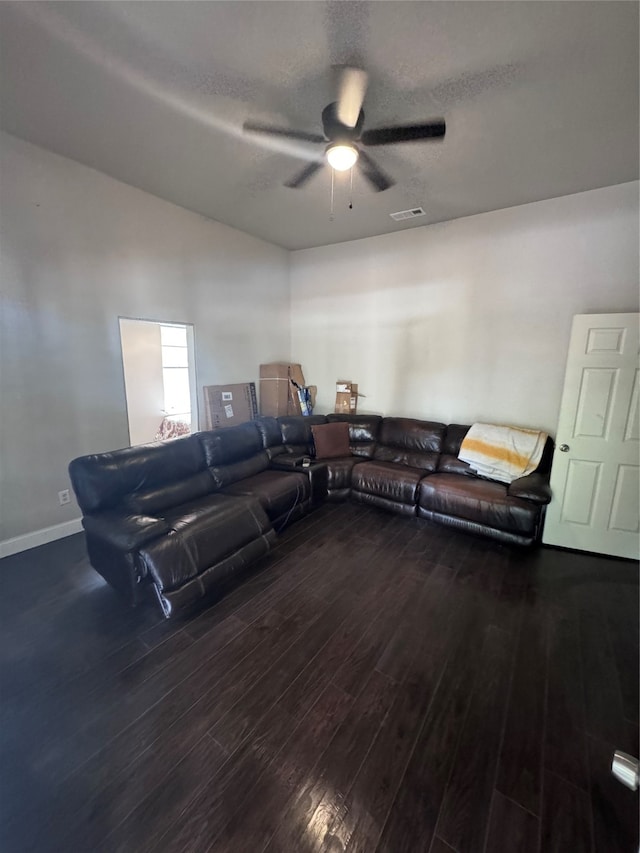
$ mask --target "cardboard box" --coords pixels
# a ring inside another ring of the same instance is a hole
[[[258,410],[255,383],[204,386],[204,429],[208,430],[213,429],[231,427],[255,419],[258,415]]]
[[[339,380],[336,384],[336,393],[335,412],[341,414],[357,414],[358,384],[345,380]]]
[[[301,407],[297,389],[293,382],[300,386],[305,386],[304,377],[301,366],[298,364],[278,363],[260,365],[260,413],[264,416],[277,417],[287,415],[301,415]]]
[[[289,364],[268,364],[260,366],[260,415],[277,417],[288,414],[289,388]]]

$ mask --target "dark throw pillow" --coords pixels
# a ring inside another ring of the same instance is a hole
[[[317,460],[349,456],[351,455],[349,439],[349,426],[347,422],[334,422],[311,427],[315,447],[316,457]]]

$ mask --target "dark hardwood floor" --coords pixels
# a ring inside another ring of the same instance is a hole
[[[179,623],[166,623],[152,607],[130,611],[89,566],[81,534],[1,561],[1,733],[0,850],[51,853],[215,851],[222,853],[339,853],[636,853],[638,797],[610,777],[610,758],[616,747],[638,756],[638,565],[548,549],[524,552],[428,524],[346,504],[326,506],[282,535],[277,548],[214,605]]]

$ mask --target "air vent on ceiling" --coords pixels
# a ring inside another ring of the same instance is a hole
[[[391,212],[390,217],[395,220],[399,221],[417,217],[426,215],[424,209],[420,207],[411,209],[392,213]]]

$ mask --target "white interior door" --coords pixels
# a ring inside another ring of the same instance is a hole
[[[546,515],[543,543],[636,559],[639,555],[640,486],[639,402],[639,314],[607,314],[603,315],[578,315],[574,316],[551,478],[553,498]]]

